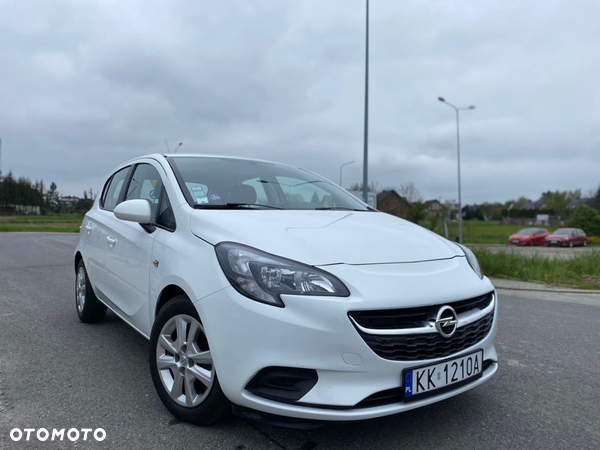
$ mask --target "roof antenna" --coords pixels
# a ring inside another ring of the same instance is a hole
[[[175,147],[174,152],[175,153],[177,153],[177,149],[183,145],[183,143],[181,142]]]
[[[166,137],[164,141],[167,149],[167,153],[170,153],[170,150]]]

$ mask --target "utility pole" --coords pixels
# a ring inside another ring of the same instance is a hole
[[[364,149],[363,172],[363,199],[366,203],[368,200],[368,110],[369,102],[368,98],[369,78],[369,0],[366,0],[366,42],[365,65],[365,93],[364,116]]]

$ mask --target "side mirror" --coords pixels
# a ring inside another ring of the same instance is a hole
[[[152,218],[152,213],[149,201],[144,199],[125,200],[115,207],[113,213],[119,219],[134,222],[141,224],[147,224],[151,222]]]

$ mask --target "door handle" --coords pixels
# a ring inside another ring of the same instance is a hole
[[[108,243],[109,247],[113,248],[112,247],[117,244],[117,239],[113,238],[114,237],[107,236],[106,239]]]
[[[90,224],[86,224],[85,226],[85,230],[89,233],[88,234],[93,230],[93,228]]]

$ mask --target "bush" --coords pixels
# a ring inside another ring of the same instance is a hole
[[[582,229],[588,236],[600,236],[600,212],[587,206],[584,205],[577,208],[571,215],[569,222],[569,226]]]

